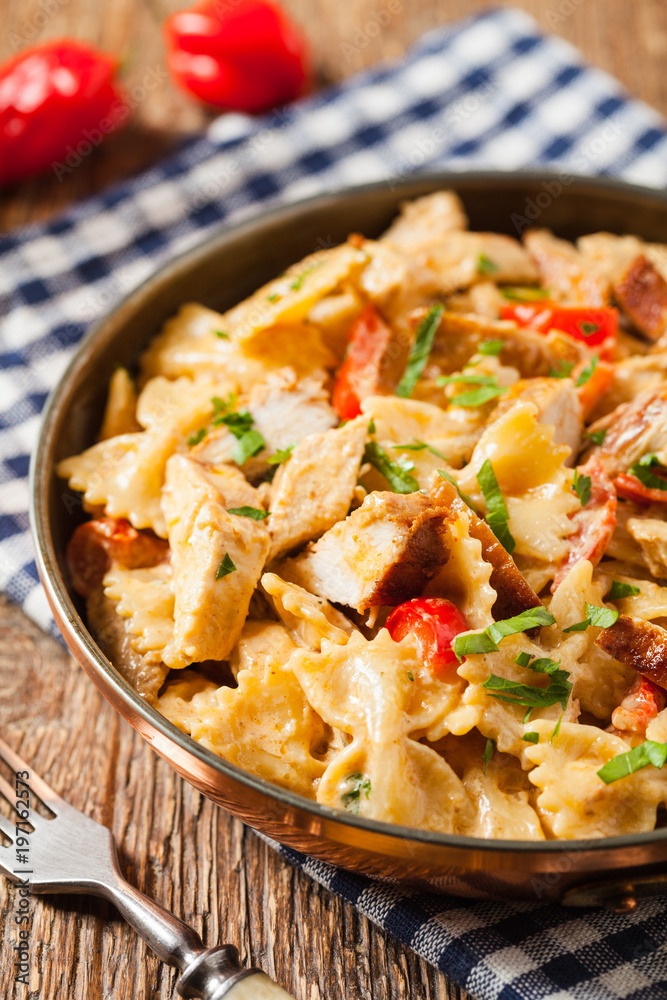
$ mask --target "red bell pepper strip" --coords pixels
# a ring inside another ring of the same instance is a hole
[[[78,162],[128,117],[129,110],[113,79],[118,64],[115,58],[78,41],[64,39],[46,42],[22,51],[0,67],[0,185],[11,182],[57,165],[68,157],[76,157]],[[70,172],[62,163],[63,171]]]
[[[138,532],[127,520],[120,518],[105,517],[83,523],[76,528],[67,546],[66,557],[74,589],[86,598],[100,585],[113,560],[128,568],[137,568],[157,565],[167,557],[168,543],[149,532]]]
[[[527,327],[546,334],[553,329],[559,330],[591,347],[595,347],[603,344],[608,347],[615,342],[618,331],[618,311],[611,307],[564,306],[549,300],[522,303],[513,303],[501,307],[501,319],[514,321],[519,327]],[[609,339],[611,344],[605,344]]]
[[[667,703],[667,692],[652,681],[640,674],[636,678],[631,687],[619,706],[612,712],[612,724],[616,730],[634,732],[645,735],[647,726],[665,707]]]
[[[345,420],[353,419],[361,413],[360,403],[365,397],[382,391],[382,363],[393,335],[391,330],[372,306],[366,305],[351,327],[346,355],[342,365],[337,374],[332,395],[332,405],[341,418]]]
[[[407,634],[412,633],[416,636],[420,650],[420,654],[436,678],[452,672],[458,664],[457,657],[451,647],[453,639],[459,634],[468,630],[470,626],[464,616],[452,602],[444,598],[432,597],[420,597],[404,602],[392,611],[386,621],[386,626],[393,640],[399,643]]]
[[[222,3],[218,0],[203,0],[190,8],[176,12],[165,21],[164,30],[168,47],[168,66],[177,84],[203,102],[222,109],[258,113],[292,100],[303,92],[309,76],[307,49],[301,34],[277,5],[266,0],[236,0],[232,3]]]
[[[624,499],[647,505],[654,503],[667,504],[667,492],[656,488],[651,488],[644,485],[637,477],[630,473],[623,473],[614,478],[614,485],[618,496]]]

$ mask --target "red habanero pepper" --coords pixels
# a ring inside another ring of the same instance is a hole
[[[65,173],[72,169],[59,161],[66,161],[67,157],[77,157],[77,162],[103,140],[104,135],[116,129],[128,115],[128,108],[113,79],[117,66],[115,58],[76,40],[62,39],[43,43],[22,51],[0,67],[0,184],[12,182],[51,167],[56,171],[59,165]]]
[[[354,321],[350,331],[346,356],[337,374],[332,394],[332,405],[342,420],[355,419],[361,412],[360,402],[367,396],[382,392],[383,380],[382,375],[383,361],[393,336],[392,332],[371,304],[367,304]]]
[[[416,636],[422,657],[435,676],[442,676],[450,671],[458,661],[456,655],[451,647],[453,639],[459,634],[468,630],[470,626],[464,616],[452,602],[444,598],[432,597],[421,597],[407,601],[395,607],[387,619],[386,626],[391,636],[395,641],[400,642],[407,634],[412,633]]]
[[[168,67],[179,86],[205,103],[227,110],[258,113],[292,100],[302,93],[309,75],[306,45],[300,33],[277,5],[267,0],[202,0],[190,8],[176,12],[165,21],[164,30],[168,48]]]
[[[618,329],[618,311],[611,307],[566,306],[549,300],[504,305],[501,309],[501,319],[514,321],[519,327],[528,327],[546,334],[553,329],[559,330],[591,347],[599,346],[612,347],[616,340]]]

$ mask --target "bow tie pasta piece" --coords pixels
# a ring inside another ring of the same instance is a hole
[[[471,835],[491,839],[544,840],[545,836],[538,816],[529,801],[530,785],[527,777],[516,759],[494,753],[485,770],[480,757],[476,763],[466,769],[463,776],[463,783],[476,811],[476,821]]]
[[[261,580],[262,587],[272,597],[275,610],[296,644],[320,652],[322,639],[340,645],[345,645],[353,632],[357,631],[356,627],[338,611],[325,599],[319,599],[302,588],[284,580],[272,573],[265,573]]]
[[[86,609],[88,625],[100,647],[111,663],[137,692],[151,705],[157,705],[157,695],[163,684],[169,669],[157,658],[151,655],[152,651],[145,653],[138,652],[133,643],[142,640],[141,636],[136,637],[128,631],[128,620],[118,615],[116,602],[105,595],[103,589],[99,588],[93,591],[86,600]]]
[[[262,679],[278,666],[283,666],[297,647],[285,626],[280,622],[269,620],[259,620],[247,619],[239,638],[229,655],[229,665],[236,678],[241,670],[247,670],[255,673]]]
[[[627,753],[632,745],[617,736],[593,726],[563,722],[557,736],[550,742],[553,725],[543,720],[537,720],[531,726],[539,735],[539,743],[528,747],[524,755],[536,766],[529,773],[530,780],[540,791],[535,804],[543,825],[551,837],[566,839],[601,837],[652,830],[655,826],[657,806],[667,798],[667,774],[650,766],[606,785],[596,773],[615,756]]]
[[[125,569],[115,563],[104,577],[104,593],[115,605],[116,614],[125,619],[125,626],[130,636],[130,644],[136,652],[146,657],[148,662],[162,662],[164,647],[172,640],[174,625],[174,596],[171,586],[171,566],[167,561],[151,568]]]
[[[290,669],[276,665],[261,678],[253,671],[242,669],[237,676],[238,688],[217,687],[189,670],[185,672],[186,679],[171,682],[159,699],[158,708],[164,715],[208,749],[253,774],[312,799],[326,765],[319,757],[327,752],[329,732],[305,699],[302,689]]]
[[[367,421],[360,417],[341,427],[316,434],[310,434],[296,445],[288,462],[279,466],[272,487],[271,514],[269,529],[271,540],[269,560],[278,558],[308,541],[314,540],[347,516],[357,484],[359,469],[367,436]]]
[[[563,632],[565,628],[587,619],[586,603],[604,608],[603,588],[600,582],[593,581],[593,568],[588,560],[581,560],[571,570],[557,589],[549,605],[549,609],[556,619],[556,626],[543,632],[542,645],[551,657],[562,660],[563,669],[569,670],[573,688],[572,697],[579,700],[582,710],[592,713],[596,718],[608,719],[615,707],[619,704],[635,677],[634,671],[618,662],[594,644],[602,629],[590,626],[583,631]]]
[[[227,380],[214,379],[206,376],[193,379],[182,377],[172,381],[159,375],[147,382],[138,398],[136,416],[140,425],[149,431],[169,427],[185,437],[209,421],[214,413],[213,397],[226,397],[234,386]]]
[[[124,434],[139,432],[141,428],[136,418],[137,394],[135,383],[126,368],[118,367],[111,377],[103,421],[99,436],[102,441]]]
[[[161,375],[173,379],[182,376],[193,377],[212,374],[231,383],[231,390],[245,392],[272,370],[285,365],[292,365],[300,375],[306,375],[318,369],[334,367],[335,358],[323,342],[321,333],[315,325],[301,324],[280,325],[259,333],[251,342],[240,343],[229,335],[223,315],[193,303],[182,306],[177,315],[166,323],[162,331],[151,343],[141,358],[142,381]]]
[[[396,644],[384,629],[370,642],[356,632],[344,647],[323,640],[321,653],[298,650],[288,662],[303,688],[310,704],[329,725],[352,736],[352,742],[329,764],[318,791],[318,801],[340,808],[347,807],[373,818],[448,831],[460,830],[464,821],[472,822],[472,808],[459,779],[437,751],[415,741],[425,736],[438,738],[447,731],[446,718],[459,700],[463,684],[455,676],[448,682],[435,680],[418,655],[412,636]]]
[[[263,523],[228,513],[221,493],[211,482],[199,464],[181,455],[175,455],[168,461],[163,501],[164,513],[168,527],[173,569],[174,613],[175,625],[173,639],[164,650],[164,661],[172,668],[180,668],[193,662],[207,659],[222,660],[226,659],[241,633],[252,595],[258,582],[269,547],[268,531]]]

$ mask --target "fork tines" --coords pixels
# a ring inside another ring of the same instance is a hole
[[[26,771],[29,776],[26,781],[27,786],[39,799],[55,813],[65,804],[61,798],[39,775],[0,738],[0,757],[16,774]],[[0,792],[11,803],[15,802],[15,791],[0,774]]]

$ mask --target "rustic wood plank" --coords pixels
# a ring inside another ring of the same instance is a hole
[[[71,803],[111,826],[122,848],[124,869],[132,881],[199,929],[207,942],[230,941],[239,946],[243,959],[260,965],[301,1000],[369,998],[442,1000],[466,997],[440,975],[340,901],[280,860],[268,847],[171,772],[101,698],[58,643],[41,633],[16,608],[0,601],[0,731]],[[53,215],[68,204],[156,161],[181,136],[204,126],[210,118],[160,74],[164,65],[160,25],[165,16],[185,0],[117,0],[102,7],[97,0],[52,0],[46,18],[44,0],[4,0],[0,60],[32,41],[71,34],[123,55],[127,63],[126,86],[142,88],[149,70],[160,83],[138,100],[132,125],[94,152],[60,182],[46,175],[0,193],[0,230]],[[166,1000],[174,995],[175,973],[160,964],[106,904],[68,897],[32,900],[32,966],[30,990],[12,983],[15,935],[13,890],[0,880],[0,995],[9,999],[86,1000],[97,998]],[[617,75],[636,94],[667,114],[667,6],[660,0],[550,0],[522,0],[515,4],[579,47],[591,61]],[[311,37],[319,81],[338,80],[382,59],[397,57],[424,31],[487,6],[485,0],[375,0],[283,0]]]

